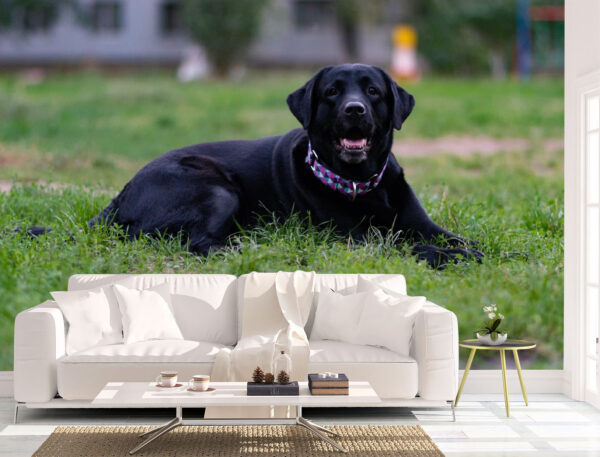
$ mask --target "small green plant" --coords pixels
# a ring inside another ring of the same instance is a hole
[[[499,327],[504,320],[504,316],[500,313],[498,311],[496,303],[491,305],[483,307],[483,311],[487,316],[488,320],[487,321],[482,328],[478,329],[476,333],[480,335],[485,335],[489,334],[492,341],[496,341],[499,335],[503,335],[507,332],[504,330],[499,330]]]

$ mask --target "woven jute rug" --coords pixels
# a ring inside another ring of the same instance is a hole
[[[300,426],[181,426],[162,436],[134,455],[141,457],[232,457],[236,456],[253,457],[315,457],[344,455]],[[137,436],[151,428],[144,426],[70,426],[57,428],[34,454],[35,457],[108,457],[129,456],[128,452],[143,440]],[[438,457],[443,455],[431,439],[420,426],[335,426],[329,427],[340,435],[332,437],[349,452],[348,456],[367,457],[409,456],[414,457]]]

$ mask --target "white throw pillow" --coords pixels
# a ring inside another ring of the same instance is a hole
[[[125,344],[155,339],[173,339],[182,340],[183,337],[174,317],[169,298],[169,284],[163,283],[146,290],[130,289],[118,284],[112,286],[118,301],[122,317],[124,340]]]
[[[389,295],[402,297],[407,296],[405,289],[399,290],[396,278],[389,278],[384,276],[376,279],[367,279],[362,275],[358,275],[357,286],[357,293],[366,292],[374,292],[381,289]]]
[[[116,330],[111,325],[111,311],[108,299],[102,287],[90,290],[74,291],[57,291],[50,293],[58,305],[69,325],[66,340],[66,354],[68,355],[100,345],[112,344],[121,340],[120,328]]]
[[[397,294],[391,295],[379,289],[372,292],[363,292],[370,297],[365,303],[359,320],[357,334],[357,343],[361,344],[384,347],[399,354],[408,356],[410,351],[410,344],[414,323],[419,312],[425,303],[426,297],[414,297]]]
[[[368,293],[347,295],[344,295],[334,292],[329,289],[320,291],[315,317],[310,339],[315,341],[320,340],[333,340],[351,343],[355,342],[356,338],[357,328],[364,304],[367,297]]]

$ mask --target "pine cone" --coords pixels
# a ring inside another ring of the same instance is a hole
[[[277,378],[278,383],[281,384],[287,384],[290,382],[289,375],[283,370],[281,370],[278,375]]]
[[[270,384],[272,384],[273,383],[275,379],[273,374],[271,373],[267,373],[264,375],[264,379],[265,383]]]
[[[254,371],[252,377],[253,381],[256,383],[261,383],[264,381],[265,377],[263,370],[258,366],[257,366]]]

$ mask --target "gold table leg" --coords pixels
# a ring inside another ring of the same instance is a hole
[[[460,385],[457,394],[455,402],[455,408],[457,406],[464,386],[475,354],[477,349],[473,348],[470,353]]]
[[[506,368],[505,349],[500,349],[500,355],[502,371],[503,386],[505,403],[506,413],[507,417],[511,416],[510,415],[510,408],[508,394],[507,377]]]
[[[523,379],[522,374],[519,357],[518,355],[518,351],[513,349],[513,353],[516,366],[518,373],[519,378],[522,392],[523,396],[526,406],[528,406],[528,400],[526,391]]]

